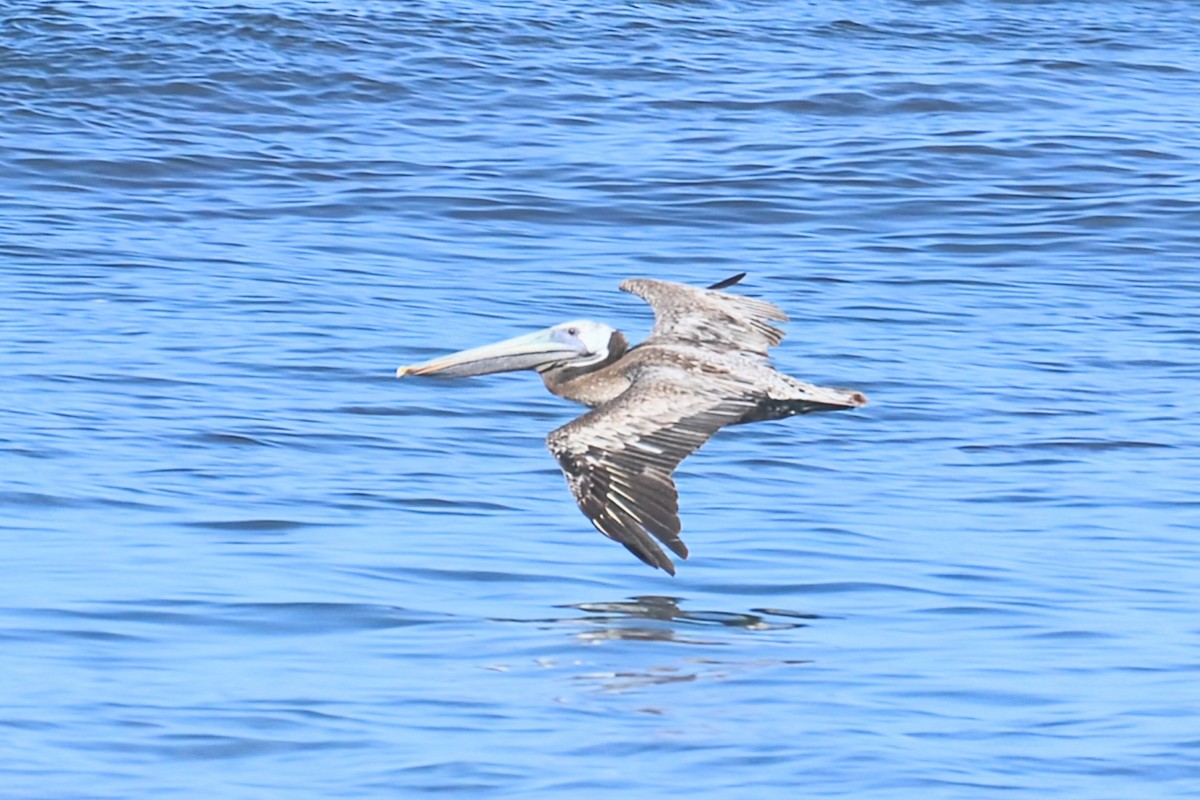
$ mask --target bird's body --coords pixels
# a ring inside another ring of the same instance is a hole
[[[475,375],[518,369],[537,369],[551,393],[590,407],[591,411],[552,432],[547,440],[582,511],[603,534],[619,542],[645,562],[673,574],[676,568],[657,543],[686,559],[688,552],[680,537],[677,497],[672,475],[676,465],[726,425],[782,418],[814,411],[853,408],[867,404],[860,392],[814,386],[778,372],[769,364],[767,350],[781,341],[784,334],[770,322],[787,320],[781,309],[764,301],[718,291],[740,280],[740,275],[707,289],[648,279],[626,280],[620,288],[643,297],[655,309],[656,323],[647,341],[630,349],[623,334],[603,324],[584,320],[560,324],[544,331],[398,370],[398,376],[413,374]]]

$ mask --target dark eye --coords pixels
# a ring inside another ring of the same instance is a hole
[[[576,327],[570,327],[567,329],[567,333],[572,336],[577,336],[579,333],[579,329]]]

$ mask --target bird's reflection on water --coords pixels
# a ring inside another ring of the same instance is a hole
[[[589,616],[582,618],[584,622],[599,627],[598,631],[582,634],[582,638],[680,641],[679,631],[676,624],[649,626],[637,624],[638,621],[664,622],[690,626],[710,626],[759,631],[777,630],[804,627],[805,623],[793,620],[812,619],[815,615],[768,609],[753,609],[749,612],[703,611],[687,610],[679,606],[684,598],[655,595],[642,595],[619,601],[570,604],[561,607],[588,612]],[[788,621],[767,620],[767,616],[787,618]]]
[[[607,641],[665,642],[678,645],[721,646],[734,643],[718,633],[740,631],[763,632],[803,628],[819,615],[773,608],[754,608],[744,612],[689,610],[682,608],[683,598],[657,595],[641,595],[618,601],[565,604],[557,607],[585,612],[584,616],[569,616],[519,620],[494,620],[500,622],[520,622],[558,626],[566,625],[579,629],[576,638],[584,644],[600,644]],[[576,680],[607,693],[622,693],[656,685],[684,683],[703,680],[722,680],[749,670],[812,663],[807,659],[723,659],[693,655],[674,662],[635,667],[625,664],[616,669],[604,669],[604,660],[583,659],[566,662],[554,658],[536,659],[537,666],[543,669],[601,667],[573,676]],[[492,664],[489,669],[508,671],[512,665]],[[662,713],[661,709],[644,708],[645,713]]]
[[[695,636],[698,628],[770,631],[804,627],[808,623],[800,621],[815,619],[817,615],[779,609],[755,608],[745,612],[690,610],[681,607],[684,598],[655,595],[641,595],[618,601],[566,604],[557,607],[587,612],[586,616],[555,617],[524,621],[530,622],[581,625],[585,628],[577,635],[584,641],[621,640],[670,642],[715,645],[726,644],[718,639]]]

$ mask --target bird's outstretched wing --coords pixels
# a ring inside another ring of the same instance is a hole
[[[616,399],[551,432],[546,444],[559,462],[580,508],[600,532],[621,544],[646,563],[675,575],[675,566],[654,539],[684,559],[689,553],[680,536],[677,493],[672,474],[678,464],[721,428],[738,421],[754,408],[757,401],[735,388],[715,385],[699,392],[671,368],[642,369],[632,386]]]
[[[655,313],[655,324],[646,343],[670,340],[683,342],[721,351],[734,350],[766,358],[768,348],[777,345],[785,336],[771,321],[787,321],[787,316],[780,308],[763,300],[671,282],[648,279],[628,279],[619,286],[622,290],[639,296],[651,305]],[[728,280],[714,285],[723,288]]]

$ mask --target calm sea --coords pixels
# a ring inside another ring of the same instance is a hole
[[[1120,800],[1200,795],[1200,5],[1152,0],[996,0],[561,2],[78,1],[0,3],[0,798],[500,798],[966,798]],[[645,335],[650,310],[616,286],[633,275],[707,284],[746,270],[741,291],[779,304],[793,316],[775,362],[802,379],[866,391],[868,408],[727,430],[679,470],[684,529],[693,554],[674,579],[641,565],[579,515],[543,437],[579,413],[525,374],[440,382],[394,381],[396,366],[583,316]]]

